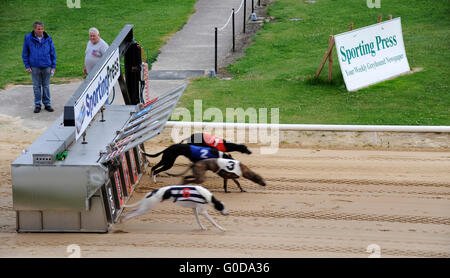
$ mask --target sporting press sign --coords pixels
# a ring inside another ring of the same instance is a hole
[[[92,119],[108,99],[111,91],[120,74],[120,64],[119,51],[117,48],[103,65],[94,78],[89,84],[77,102],[74,107],[76,134],[76,141],[81,136]]]
[[[396,18],[391,20],[361,28],[334,36],[340,66],[348,92],[349,91],[354,91],[404,73],[410,71],[410,69],[405,51],[400,18]]]

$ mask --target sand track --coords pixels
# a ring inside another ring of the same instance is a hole
[[[0,171],[0,257],[68,257],[67,246],[74,243],[80,245],[82,257],[369,257],[366,248],[371,244],[377,244],[380,248],[382,257],[450,257],[450,152],[423,152],[356,150],[330,150],[282,148],[274,155],[259,155],[257,149],[252,155],[232,154],[238,159],[265,178],[268,185],[263,187],[241,179],[241,184],[249,192],[241,193],[231,181],[228,186],[231,193],[223,193],[223,182],[212,173],[207,173],[207,182],[203,185],[212,191],[229,209],[230,215],[225,217],[210,209],[211,216],[228,231],[222,233],[205,220],[201,220],[209,229],[201,232],[191,212],[166,201],[150,213],[115,226],[109,234],[19,234],[15,232],[15,213],[12,209],[10,163],[39,135],[31,132],[19,141],[2,135],[0,149],[1,160]],[[179,183],[180,177],[171,177],[161,174],[155,183],[145,174],[130,201],[137,202],[147,191],[167,185]],[[170,173],[181,173],[189,164],[186,158],[179,158]],[[149,143],[148,152],[157,152],[166,146]],[[159,159],[152,159],[151,164],[157,163]],[[16,136],[21,132],[16,130]]]

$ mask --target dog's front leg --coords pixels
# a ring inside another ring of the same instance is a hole
[[[202,230],[207,230],[206,227],[204,227],[200,221],[200,220],[198,216],[197,208],[193,208],[193,212],[197,221],[200,226]]]
[[[227,180],[229,179],[224,178],[224,189],[225,193],[229,193],[227,190]]]
[[[200,212],[205,218],[209,220],[211,224],[212,224],[222,231],[225,231],[225,229],[216,223],[209,215],[206,210],[207,209],[202,209]]]
[[[247,191],[243,189],[240,184],[236,179],[233,179],[233,180],[238,187],[240,188],[241,192],[245,192]]]

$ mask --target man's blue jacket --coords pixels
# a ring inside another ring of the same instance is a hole
[[[25,68],[36,67],[47,67],[56,68],[56,57],[55,48],[51,37],[45,32],[43,33],[43,37],[40,42],[33,30],[32,32],[26,35],[24,39],[22,57],[25,67]]]

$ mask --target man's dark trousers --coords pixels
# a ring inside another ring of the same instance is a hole
[[[37,67],[32,67],[32,72],[31,72],[33,87],[35,108],[41,108],[41,100],[45,107],[51,107],[50,98],[50,92],[49,87],[50,85],[51,67],[43,67],[45,68]]]

